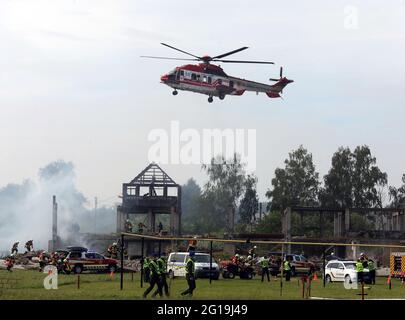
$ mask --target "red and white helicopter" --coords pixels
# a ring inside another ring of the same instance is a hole
[[[227,75],[220,66],[211,64],[210,62],[263,64],[274,64],[273,62],[261,61],[227,60],[223,60],[222,58],[239,52],[249,47],[243,47],[214,57],[206,56],[200,57],[164,43],[160,43],[165,46],[193,57],[192,59],[149,56],[140,56],[146,58],[164,59],[173,60],[202,61],[198,64],[188,64],[178,67],[161,77],[161,82],[169,86],[174,89],[173,95],[177,95],[179,90],[191,91],[209,96],[208,102],[213,102],[213,97],[215,96],[222,100],[228,95],[232,95],[241,96],[245,91],[264,92],[269,98],[277,98],[282,96],[280,94],[285,86],[294,81],[282,76],[283,68],[280,68],[280,79],[268,79],[277,83],[271,85],[247,80]]]

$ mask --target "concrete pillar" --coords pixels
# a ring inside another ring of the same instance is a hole
[[[334,237],[338,237],[339,238],[343,236],[343,216],[342,212],[336,212],[338,213],[334,213]]]
[[[117,224],[116,229],[118,234],[119,233],[125,230],[124,228],[125,218],[125,213],[122,211],[121,206],[118,206],[117,209]]]
[[[56,197],[54,194],[53,198],[52,217],[52,238],[51,251],[55,251],[57,248],[59,244],[58,244],[57,225],[57,212],[58,206],[56,201]]]
[[[284,236],[284,240],[288,242],[292,241],[291,240],[291,208],[289,207],[285,209],[282,215],[282,229]],[[289,244],[285,246],[285,250],[287,254],[290,254],[291,252],[291,245]]]
[[[350,229],[350,209],[346,208],[345,211],[345,219],[344,217],[345,223],[345,235],[347,235],[349,233]]]
[[[180,215],[175,206],[172,206],[170,210],[170,234],[176,236],[180,235]]]
[[[147,225],[149,232],[155,233],[155,214],[152,209],[149,209],[148,212],[147,221]]]

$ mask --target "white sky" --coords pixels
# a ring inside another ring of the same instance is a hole
[[[56,159],[72,160],[76,167],[78,188],[91,199],[96,196],[103,200],[120,193],[122,183],[130,180],[147,165],[148,133],[155,128],[169,129],[170,121],[179,121],[181,129],[241,128],[257,130],[257,170],[259,193],[263,198],[277,166],[282,166],[288,152],[302,144],[311,151],[321,176],[327,172],[332,154],[342,145],[353,148],[360,144],[369,144],[381,169],[388,173],[390,185],[398,185],[405,170],[404,128],[405,110],[404,84],[405,80],[405,1],[261,1],[178,1],[26,0],[0,0],[0,187],[12,182],[19,183],[24,179],[35,177],[39,168]],[[283,65],[285,75],[296,81],[284,90],[284,100],[249,93],[208,104],[205,96],[184,92],[175,97],[171,96],[171,89],[159,83],[160,76],[183,62],[140,59],[140,55],[182,57],[159,42],[165,42],[199,55],[217,55],[245,45],[251,48],[231,58],[276,61],[275,66],[225,64],[224,69],[229,74],[267,83],[269,77],[277,77],[279,65]],[[202,183],[205,176],[197,165],[170,165],[163,168],[180,184],[192,176]],[[358,29],[344,28],[346,6],[354,6],[358,13]]]

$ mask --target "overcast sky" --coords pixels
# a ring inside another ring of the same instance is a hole
[[[181,128],[257,129],[257,170],[259,194],[263,200],[276,167],[282,165],[289,152],[302,144],[312,153],[318,170],[322,176],[329,170],[331,155],[341,146],[369,145],[381,169],[387,172],[390,184],[398,185],[405,170],[404,126],[405,112],[405,0],[369,1],[178,1],[26,0],[0,0],[0,187],[35,177],[39,168],[56,159],[72,161],[76,167],[78,189],[90,198],[106,199],[119,194],[122,182],[128,182],[148,164],[148,133],[155,128],[169,129],[171,121],[179,121]],[[216,55],[244,46],[251,47],[231,58],[275,61],[274,66],[228,64],[223,66],[228,74],[268,83],[268,78],[277,76],[279,65],[284,66],[284,74],[295,81],[284,90],[284,100],[249,93],[208,104],[205,96],[182,91],[174,98],[169,87],[159,83],[161,75],[183,63],[175,61],[141,59],[140,55],[182,57],[161,44],[165,42],[199,55]],[[203,184],[205,177],[198,165],[165,165],[163,169],[180,184],[192,176]],[[349,13],[357,13],[357,26],[347,27]]]

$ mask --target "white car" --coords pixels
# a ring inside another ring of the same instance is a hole
[[[172,252],[169,256],[167,262],[167,271],[170,277],[181,276],[185,277],[185,270],[187,258],[189,254],[188,252]],[[196,278],[209,277],[210,273],[210,255],[205,253],[195,253],[194,259],[195,263],[195,274]],[[218,280],[220,272],[218,264],[212,258],[212,266],[211,273],[212,279]]]
[[[348,261],[332,260],[327,263],[325,270],[325,278],[326,282],[355,282],[357,281],[356,262],[354,261]],[[365,274],[368,273],[368,269],[365,267],[364,272]]]

